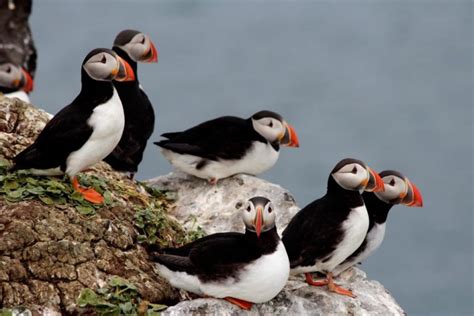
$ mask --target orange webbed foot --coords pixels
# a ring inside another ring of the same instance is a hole
[[[327,279],[319,281],[314,281],[312,278],[312,277],[311,273],[305,273],[306,280],[307,284],[311,285],[312,286],[324,286],[328,284],[328,280]]]
[[[84,188],[80,186],[76,176],[72,180],[72,185],[75,190],[81,193],[81,194],[85,200],[90,202],[94,204],[103,204],[104,200],[103,196],[95,190],[91,188]]]
[[[243,300],[231,297],[225,297],[224,299],[229,302],[240,307],[240,308],[245,310],[249,310],[252,308],[253,304],[253,303]]]
[[[328,287],[329,291],[342,295],[348,296],[352,298],[353,298],[357,297],[353,294],[353,292],[347,289],[341,287],[335,283],[333,281],[333,277],[332,273],[329,273],[328,276]]]

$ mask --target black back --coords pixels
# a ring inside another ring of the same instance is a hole
[[[108,101],[113,96],[113,87],[111,82],[107,81],[97,81],[90,78],[82,67],[81,76],[82,86],[79,94],[74,101],[59,112],[48,122],[33,144],[28,147],[16,156],[13,160],[15,164],[11,170],[36,168],[34,169],[46,169],[60,167],[64,172],[66,168],[66,160],[70,153],[79,149],[88,139],[94,130],[86,123],[95,107]],[[87,56],[85,60],[98,51],[94,50]]]
[[[326,195],[306,206],[295,215],[283,233],[282,240],[286,248],[290,261],[291,268],[299,266],[307,266],[314,265],[316,261],[323,260],[329,260],[333,252],[341,241],[345,234],[343,230],[342,224],[348,217],[351,209],[363,205],[363,201],[358,191],[345,190],[336,183],[331,175],[328,181],[328,189]]]
[[[280,240],[275,227],[271,230],[261,233],[260,238],[257,237],[255,232],[246,231],[245,234],[239,233],[219,233],[207,236],[180,248],[170,249],[164,249],[162,254],[153,255],[153,260],[164,265],[172,271],[183,271],[198,276],[201,281],[214,281],[231,277],[238,278],[239,272],[248,264],[259,258],[263,255],[273,253],[276,249]]]
[[[136,80],[122,82],[114,81],[114,85],[118,93],[124,108],[125,122],[124,131],[119,143],[112,153],[107,156],[104,160],[114,169],[119,171],[136,172],[140,163],[142,160],[147,141],[154,131],[155,117],[153,107],[146,93],[140,88],[138,79],[137,64],[125,51],[118,47],[114,46],[113,50],[131,66],[135,74]]]
[[[182,132],[170,133],[166,133],[161,136],[169,139],[154,143],[163,148],[165,148],[180,154],[188,154],[198,156],[209,160],[226,159],[239,159],[243,157],[254,141],[266,142],[268,141],[254,130],[251,119],[246,119],[230,116],[225,116],[205,122]],[[278,145],[274,146],[278,151]]]

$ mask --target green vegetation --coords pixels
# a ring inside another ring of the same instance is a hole
[[[88,288],[83,289],[76,301],[79,306],[84,308],[87,307],[93,308],[98,315],[105,315],[109,316],[116,315],[158,315],[158,312],[167,308],[167,305],[153,304],[140,298],[138,291],[135,285],[119,277],[112,277],[109,281],[106,287],[100,288],[95,291]]]
[[[21,201],[37,199],[48,205],[53,205],[59,208],[64,208],[68,205],[74,206],[78,212],[84,215],[92,215],[103,205],[96,205],[86,201],[80,193],[74,191],[66,176],[63,179],[51,177],[39,177],[32,175],[26,171],[19,171],[12,173],[6,173],[9,165],[7,161],[0,159],[0,196],[4,196],[5,200],[12,203]],[[94,176],[82,175],[79,180],[83,185],[92,187],[104,196],[105,205],[112,205],[112,196],[110,191],[106,182]]]

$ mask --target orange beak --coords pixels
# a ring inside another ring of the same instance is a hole
[[[367,170],[369,174],[369,178],[362,183],[363,186],[365,182],[365,189],[363,190],[370,192],[383,192],[384,190],[384,183],[382,179],[378,173],[371,169],[371,168],[367,167]]]
[[[281,137],[280,142],[281,145],[289,147],[299,147],[299,142],[298,137],[294,128],[289,124],[285,122],[284,123],[284,124],[286,128],[284,135]]]
[[[22,73],[24,77],[24,81],[23,90],[28,93],[32,91],[34,86],[34,82],[31,76],[25,69],[21,68]]]
[[[134,72],[132,68],[125,60],[118,56],[116,56],[117,59],[119,63],[119,65],[118,69],[115,69],[112,73],[112,75],[116,76],[114,80],[121,81],[133,81],[135,80],[135,76]]]
[[[258,238],[259,237],[260,237],[262,227],[263,223],[263,208],[261,207],[257,207],[256,210],[255,228],[255,230]]]
[[[158,51],[153,43],[153,42],[150,41],[150,48],[145,54],[143,57],[144,58],[142,61],[142,62],[149,63],[154,63],[158,62]]]
[[[422,207],[423,205],[423,201],[421,193],[417,187],[410,181],[407,178],[408,190],[406,196],[402,199],[401,204],[412,207]]]

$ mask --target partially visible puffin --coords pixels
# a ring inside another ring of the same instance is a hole
[[[285,248],[278,235],[275,225],[275,210],[272,204],[266,197],[252,197],[242,210],[243,219],[246,229],[244,234],[235,232],[221,233],[210,235],[179,248],[162,249],[162,254],[153,254],[153,259],[157,264],[159,274],[170,282],[172,286],[201,295],[224,299],[239,306],[244,309],[248,310],[252,307],[252,303],[262,303],[270,300],[278,294],[286,284],[290,270],[288,257]]]
[[[137,62],[154,63],[158,62],[158,51],[149,36],[134,30],[124,30],[117,35],[113,44],[113,50],[131,66],[135,76],[135,80],[129,81],[124,81],[114,80],[114,85],[119,95],[124,108],[125,124],[123,134],[119,143],[113,151],[104,160],[114,169],[118,171],[130,173],[130,177],[133,178],[143,157],[143,153],[145,149],[148,138],[152,135],[154,128],[155,116],[152,104],[138,81]]]
[[[411,207],[422,207],[423,203],[421,194],[417,187],[406,177],[397,171],[387,170],[379,173],[384,183],[385,192],[364,192],[362,195],[364,201],[369,215],[369,227],[368,232],[361,246],[349,257],[345,261],[335,268],[332,274],[337,275],[354,265],[361,262],[370,256],[381,244],[384,238],[388,213],[393,206],[397,204],[402,204]]]
[[[326,195],[306,206],[295,215],[284,231],[282,239],[289,256],[292,274],[305,273],[307,283],[316,286],[328,285],[330,291],[349,296],[354,297],[351,291],[340,287],[333,282],[333,270],[356,250],[362,243],[367,233],[369,224],[368,214],[361,195],[359,191],[372,191],[377,192],[383,190],[383,182],[378,174],[371,169],[363,162],[359,160],[348,158],[339,162],[332,171],[329,177]],[[327,275],[327,279],[321,282],[313,281],[311,272],[320,272]]]
[[[0,92],[4,94],[7,98],[12,98],[16,97],[25,102],[30,102],[29,98],[28,93],[32,91],[34,82],[30,74],[26,70],[11,63],[5,63],[0,65]]]
[[[176,168],[194,176],[205,179],[215,185],[219,179],[242,173],[257,175],[271,168],[276,162],[279,156],[280,145],[292,147],[299,147],[298,137],[293,127],[286,122],[279,114],[269,111],[261,111],[246,119],[230,116],[220,117],[200,124],[182,132],[166,133],[161,135],[167,139],[154,143],[162,148],[162,153],[170,162]]]
[[[130,65],[110,49],[94,49],[87,55],[82,64],[81,78],[82,84],[81,91],[74,101],[59,112],[49,121],[34,143],[17,155],[14,159],[14,165],[11,170],[30,169],[34,175],[59,175],[65,173],[71,178],[74,189],[80,192],[86,200],[99,204],[103,202],[103,197],[93,189],[82,188],[79,184],[76,175],[81,171],[100,161],[110,153],[118,143],[122,135],[124,124],[124,115],[121,101],[116,90],[112,84],[112,80],[134,80],[134,75]]]

